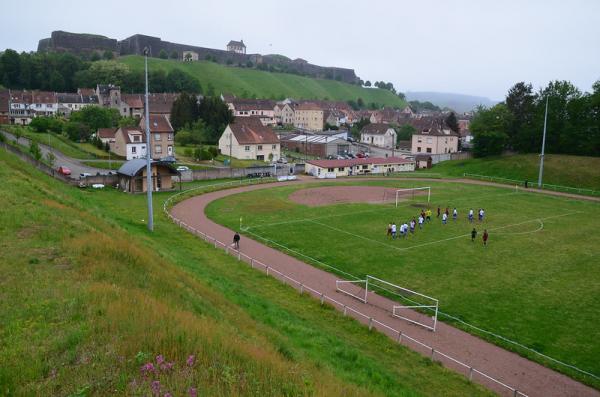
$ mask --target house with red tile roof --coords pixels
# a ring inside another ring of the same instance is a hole
[[[149,124],[150,136],[151,155],[152,159],[163,159],[167,157],[175,157],[174,140],[174,130],[167,116],[163,114],[153,114],[151,113],[149,118],[150,122]],[[139,129],[145,133],[146,119],[144,116],[140,121]]]
[[[253,117],[236,117],[234,121],[227,126],[219,140],[219,149],[222,154],[239,159],[246,159],[262,161],[277,161],[280,157],[280,142],[278,137],[270,127],[263,125],[259,117],[255,116]]]

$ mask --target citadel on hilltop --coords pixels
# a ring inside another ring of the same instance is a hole
[[[111,51],[116,55],[142,55],[144,48],[149,48],[150,56],[158,57],[162,50],[170,55],[176,52],[178,60],[211,60],[222,64],[245,66],[251,65],[261,69],[272,70],[340,81],[356,84],[359,80],[353,69],[320,66],[309,63],[305,59],[298,58],[293,60],[281,55],[246,54],[246,46],[243,41],[230,41],[226,50],[222,50],[164,41],[158,37],[136,34],[120,41],[100,35],[73,33],[61,31],[53,31],[50,38],[40,40],[38,46],[38,52],[68,52],[81,55],[89,55],[95,52]]]

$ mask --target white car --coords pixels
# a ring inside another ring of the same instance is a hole
[[[181,165],[183,166],[179,166],[175,169],[179,172],[188,171],[191,169],[189,167],[185,166]]]
[[[82,178],[91,177],[92,175],[91,173],[83,172],[85,173],[80,173],[80,178]]]

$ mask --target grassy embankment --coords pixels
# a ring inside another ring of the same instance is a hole
[[[411,220],[425,204],[403,203],[398,207],[367,204],[340,204],[321,207],[310,207],[292,202],[288,197],[291,192],[310,185],[301,185],[237,194],[211,203],[206,210],[210,217],[232,228],[236,228],[242,215],[251,238],[274,242],[293,249],[292,254],[317,266],[328,265],[354,275],[358,280],[369,274],[440,299],[440,310],[471,324],[521,343],[537,351],[596,374],[600,374],[600,347],[594,338],[600,318],[600,273],[596,270],[600,253],[600,236],[597,232],[600,204],[528,193],[516,193],[510,189],[428,181],[432,189],[433,222],[406,239],[390,240],[385,233],[387,223]],[[459,219],[443,226],[434,214],[438,206],[458,209]],[[424,186],[420,181],[382,181],[345,182],[348,184],[376,184],[397,188],[401,186]],[[488,335],[481,336],[549,366],[554,366],[538,356]],[[487,211],[486,222],[471,224],[465,217],[470,207],[476,210],[482,207]],[[599,387],[599,382],[557,365],[562,371]],[[490,231],[490,244],[485,249],[480,240],[484,227]],[[480,234],[477,242],[472,244],[469,234],[474,226]],[[442,315],[441,320],[464,326]],[[469,332],[480,333],[472,328],[464,327]]]
[[[211,84],[217,94],[230,93],[240,96],[245,92],[251,95],[255,95],[259,98],[270,98],[291,97],[297,99],[324,99],[344,101],[355,100],[360,97],[367,104],[372,102],[382,105],[400,107],[404,107],[407,103],[389,91],[375,88],[365,88],[332,80],[318,79],[283,73],[275,73],[223,65],[207,61],[187,62],[149,58],[148,63],[151,70],[163,69],[167,72],[176,68],[188,73],[197,79],[206,91]],[[143,56],[124,56],[118,60],[136,70],[143,70]]]
[[[454,374],[327,307],[321,308],[317,302],[225,255],[170,223],[158,209],[170,193],[155,193],[155,233],[145,231],[145,195],[126,195],[113,190],[82,190],[68,187],[38,172],[12,155],[0,150],[0,173],[5,187],[0,192],[4,204],[0,213],[1,243],[0,274],[0,395],[151,395],[152,381],[160,381],[161,394],[185,395],[189,387],[197,387],[200,395],[312,395],[316,396],[343,395],[487,395],[485,391]],[[142,375],[140,367],[159,355],[175,365]],[[185,363],[190,355],[195,355],[192,367]]]
[[[522,181],[527,180],[537,184],[539,168],[539,156],[535,154],[526,154],[524,155],[517,155],[464,160],[446,161],[434,166],[430,171],[441,173],[445,175],[459,177],[466,173],[477,174],[512,179]],[[547,154],[544,161],[544,183],[572,187],[600,190],[600,157],[593,157]]]

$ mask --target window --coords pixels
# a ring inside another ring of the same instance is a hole
[[[245,151],[250,151],[250,146],[245,146]]]
[[[262,151],[262,147],[263,149],[262,145],[258,145],[257,148],[258,151]]]
[[[338,171],[344,171],[345,168],[344,167],[340,167],[339,166]]]
[[[334,168],[328,168],[328,172],[334,172]]]
[[[432,149],[431,148],[427,148],[426,151],[428,153],[432,153]]]
[[[168,136],[168,141],[173,141],[173,133],[169,133]]]
[[[430,144],[432,143],[432,138],[427,138],[427,143]]]
[[[155,147],[155,153],[157,154],[161,154],[162,152],[162,146],[158,145],[156,146]]]
[[[364,170],[368,169],[368,165],[362,165],[362,169]]]
[[[421,147],[417,147],[417,152],[421,152]]]
[[[167,148],[167,152],[169,156],[172,156],[173,154],[173,146],[169,145]]]
[[[161,141],[161,134],[159,133],[155,133],[154,136],[154,140],[157,141]]]
[[[272,145],[272,150],[276,150],[276,145],[274,145],[276,144]]]
[[[140,138],[142,137],[138,135],[134,135],[133,137],[133,141],[136,142],[140,142],[141,140]]]
[[[132,154],[138,153],[137,152],[137,150],[136,146],[133,146],[131,149]]]
[[[418,137],[417,140],[418,143],[421,143],[422,142],[422,138],[420,137]]]

